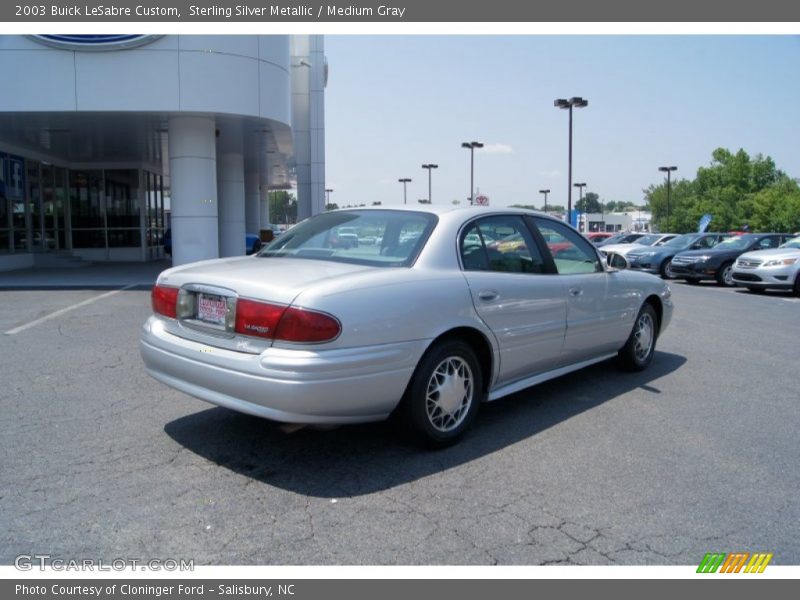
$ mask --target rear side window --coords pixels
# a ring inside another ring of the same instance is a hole
[[[523,218],[515,215],[505,216],[501,215],[482,218],[472,223],[463,231],[460,240],[460,253],[464,269],[470,271],[488,271],[518,273],[545,273],[545,268],[543,258]]]
[[[759,249],[766,249],[775,248],[779,246],[780,238],[776,237],[768,237],[760,240],[758,245]]]
[[[701,248],[711,248],[715,246],[720,240],[719,238],[712,236],[707,236],[702,238],[696,242]]]

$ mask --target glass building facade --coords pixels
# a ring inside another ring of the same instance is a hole
[[[166,226],[163,176],[145,169],[72,169],[7,153],[0,153],[2,176],[0,180],[0,254],[48,252],[65,250],[80,255],[82,250],[93,250],[89,255],[95,259],[114,259],[114,249],[129,249],[130,260],[148,260],[163,256],[163,237]]]

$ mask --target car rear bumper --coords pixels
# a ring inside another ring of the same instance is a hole
[[[350,423],[375,421],[387,418],[401,398],[417,364],[428,344],[425,340],[360,348],[331,350],[269,348],[260,354],[251,354],[213,347],[176,336],[166,330],[160,318],[152,317],[143,326],[140,339],[140,350],[148,374],[171,387],[211,403],[245,413],[278,421],[294,423]]]

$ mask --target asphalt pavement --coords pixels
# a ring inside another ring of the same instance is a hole
[[[475,430],[457,446],[436,452],[418,449],[383,423],[324,430],[289,428],[212,406],[163,386],[145,375],[138,351],[138,329],[150,312],[148,291],[127,285],[111,290],[96,288],[45,290],[22,286],[0,292],[0,453],[0,564],[11,564],[17,555],[43,553],[62,558],[193,558],[197,564],[655,564],[698,564],[706,552],[774,552],[773,564],[800,564],[800,460],[797,361],[800,299],[784,294],[753,295],[737,290],[673,283],[676,312],[649,370],[635,374],[621,372],[609,361],[483,406]]]

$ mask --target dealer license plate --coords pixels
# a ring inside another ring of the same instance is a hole
[[[227,302],[225,298],[221,296],[199,293],[197,297],[197,318],[201,321],[217,325],[224,325],[227,311]]]

